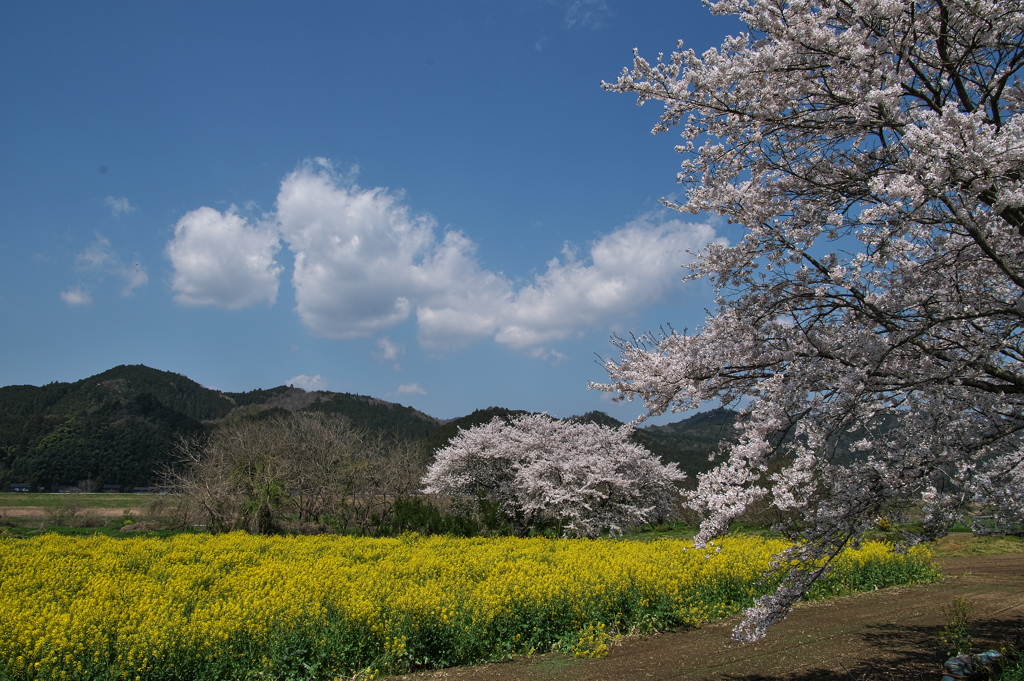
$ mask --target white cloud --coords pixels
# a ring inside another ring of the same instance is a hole
[[[434,218],[413,212],[400,193],[381,188],[361,188],[348,177],[340,177],[325,160],[313,160],[284,178],[277,199],[277,234],[265,227],[253,227],[231,210],[224,214],[204,207],[183,216],[167,249],[175,268],[174,286],[180,303],[240,307],[274,299],[281,267],[274,261],[279,235],[294,255],[293,283],[297,314],[311,334],[332,339],[373,335],[414,318],[420,343],[426,347],[451,350],[485,338],[557,363],[565,357],[550,346],[592,328],[620,323],[662,299],[683,279],[682,265],[693,260],[691,254],[716,238],[711,225],[683,222],[661,213],[645,216],[581,249],[567,243],[560,256],[547,261],[545,270],[524,284],[515,284],[501,274],[482,268],[476,256],[476,244],[460,232],[448,231],[439,236]],[[403,348],[382,336],[373,357],[396,365]]]
[[[104,237],[97,235],[95,243],[84,251],[76,255],[76,262],[79,268],[89,270],[99,270],[114,263],[116,259],[111,249],[109,240]]]
[[[417,395],[426,395],[427,393],[422,387],[415,383],[406,383],[399,386],[396,391],[396,394],[400,396]]]
[[[92,301],[90,294],[80,286],[76,286],[66,291],[61,292],[60,295],[61,299],[66,303],[73,306],[90,304]]]
[[[334,338],[363,336],[394,326],[407,318],[413,309],[413,299],[419,297],[419,263],[433,245],[434,221],[428,216],[416,216],[401,202],[401,197],[380,188],[364,190],[354,185],[342,186],[322,162],[317,166],[307,166],[287,176],[283,182],[277,199],[277,214],[282,235],[295,255],[293,279],[298,313],[304,324],[317,335]]]
[[[549,260],[546,272],[516,293],[495,335],[495,340],[515,348],[532,347],[564,339],[581,330],[608,321],[630,316],[660,299],[683,278],[682,265],[693,261],[690,250],[697,250],[716,238],[713,228],[705,224],[687,223],[674,219],[656,223],[649,215],[603,237],[591,246],[588,261],[581,261],[575,249],[567,245],[563,250],[562,258]]]
[[[110,208],[112,216],[116,218],[120,217],[122,215],[135,211],[136,207],[130,205],[128,199],[124,197],[116,198],[112,196],[108,196],[105,200],[105,204]]]
[[[119,277],[123,280],[122,296],[130,296],[134,290],[148,282],[148,276],[142,265],[136,261],[130,264],[125,263],[114,251],[109,240],[101,235],[96,235],[96,240],[94,244],[84,251],[76,255],[76,265],[79,270],[86,271],[101,272]]]
[[[399,356],[404,353],[404,346],[396,343],[387,337],[381,337],[376,344],[380,351],[373,354],[375,358],[383,362],[391,362],[395,370],[400,370],[400,365],[398,361]]]
[[[280,247],[278,236],[272,228],[264,225],[252,226],[232,208],[223,213],[206,206],[185,214],[175,225],[173,238],[165,249],[174,269],[172,287],[176,291],[175,300],[180,304],[194,306],[211,305],[232,309],[239,309],[262,303],[273,305],[276,300],[281,266],[276,263],[275,256]]]
[[[627,317],[658,300],[682,280],[681,266],[693,259],[688,250],[697,250],[716,238],[712,226],[648,215],[596,241],[584,260],[572,245],[566,245],[560,258],[550,259],[545,272],[518,289],[504,276],[481,268],[475,254],[476,245],[460,232],[446,232],[439,242],[432,217],[414,214],[399,195],[381,188],[363,189],[334,175],[329,165],[322,161],[302,167],[284,179],[278,199],[278,216],[281,232],[295,256],[294,285],[299,316],[313,334],[336,338],[362,336],[400,324],[415,311],[419,341],[427,347],[453,349],[486,337],[516,349],[534,348],[567,338],[588,328]],[[546,349],[547,357],[559,357]]]
[[[475,256],[476,245],[460,233],[449,232],[428,260],[425,261],[420,273],[423,279],[420,290],[426,292],[417,305],[418,338],[427,347],[450,348],[462,347],[480,338],[492,336],[499,329],[503,319],[508,313],[514,294],[514,285],[501,275],[480,268]]]
[[[564,354],[555,350],[543,347],[536,347],[529,350],[527,354],[532,358],[544,360],[550,360],[553,365],[557,365],[569,358]]]
[[[120,273],[125,280],[125,285],[122,291],[122,295],[128,295],[134,288],[148,283],[148,276],[145,270],[140,263],[133,263],[132,265],[124,269]]]
[[[324,390],[326,386],[326,381],[318,374],[311,377],[306,375],[299,375],[292,378],[287,381],[287,385],[305,390],[310,392],[320,390]]]

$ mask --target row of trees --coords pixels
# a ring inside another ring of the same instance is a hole
[[[346,419],[318,412],[302,412],[258,418],[235,418],[223,423],[209,436],[183,438],[178,447],[178,465],[168,468],[164,484],[181,499],[180,510],[191,523],[206,525],[213,533],[241,529],[257,533],[281,531],[352,531],[369,534],[396,529],[419,529],[412,520],[452,531],[500,530],[518,534],[553,529],[558,535],[595,537],[604,532],[620,533],[671,516],[678,504],[678,484],[685,477],[675,464],[663,465],[653,454],[630,440],[631,429],[553,419],[543,414],[500,418],[459,432],[448,445],[440,449],[428,467],[427,452],[414,441],[391,438],[353,428]],[[423,489],[435,506],[434,513],[425,509],[423,500],[409,501]]]

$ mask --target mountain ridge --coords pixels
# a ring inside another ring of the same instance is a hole
[[[86,478],[129,487],[148,487],[156,481],[158,470],[174,464],[173,447],[181,436],[203,434],[225,418],[261,418],[278,412],[311,411],[340,414],[357,427],[420,442],[431,453],[448,442],[461,428],[469,428],[497,417],[508,418],[527,412],[492,406],[455,419],[442,420],[413,408],[371,396],[325,391],[307,391],[290,385],[244,392],[225,392],[207,388],[184,375],[140,365],[121,365],[75,382],[55,382],[43,386],[17,385],[0,387],[0,490],[12,483],[26,483],[38,489],[73,485]],[[667,462],[674,461],[690,473],[708,469],[709,418],[699,415],[692,428],[680,423],[636,429],[634,439]],[[615,426],[623,423],[602,412],[594,412],[570,418]],[[710,422],[721,431],[730,411],[711,417]]]

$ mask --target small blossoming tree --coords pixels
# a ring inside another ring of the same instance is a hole
[[[424,492],[456,497],[485,495],[494,500],[521,533],[543,520],[559,520],[564,536],[597,537],[605,530],[618,534],[636,526],[663,518],[672,512],[679,499],[677,484],[685,477],[674,464],[664,465],[644,447],[629,441],[630,427],[614,428],[597,424],[555,420],[544,414],[518,416],[507,423],[498,417],[483,425],[460,431],[445,448],[440,449],[422,481]]]
[[[779,564],[796,565],[775,594],[760,600],[735,633],[740,639],[756,639],[800,597],[834,556],[876,522],[925,501],[924,532],[909,540],[940,535],[972,503],[989,503],[1018,519],[1024,509],[1024,152],[1024,93],[1018,73],[1024,64],[1024,0],[719,0],[705,3],[717,14],[735,14],[749,30],[700,55],[681,49],[652,63],[639,56],[609,89],[665,104],[656,133],[680,126],[684,201],[671,206],[686,212],[712,211],[746,227],[746,234],[735,246],[710,245],[693,267],[692,277],[708,277],[718,290],[717,309],[692,336],[675,332],[616,342],[621,355],[606,365],[611,381],[596,388],[643,401],[652,415],[717,402],[742,406],[738,442],[725,447],[719,467],[702,476],[688,502],[706,516],[697,540],[710,540],[753,501],[769,502],[793,519],[784,529],[801,542]]]

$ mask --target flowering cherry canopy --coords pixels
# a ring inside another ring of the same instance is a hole
[[[616,534],[669,515],[680,501],[677,485],[684,477],[675,463],[664,465],[651,452],[630,440],[631,427],[613,428],[597,424],[555,420],[544,414],[518,416],[507,423],[498,417],[485,424],[461,431],[437,455],[423,480],[425,492],[452,496],[474,497],[483,494],[498,502],[501,509],[522,532],[544,519],[560,521],[564,536],[596,537],[606,530]]]
[[[894,517],[924,499],[924,530],[910,540],[938,536],[972,504],[992,504],[1003,515],[1024,515],[1024,336],[1024,92],[1018,75],[1024,61],[1024,2],[1018,0],[722,0],[707,3],[714,13],[738,15],[750,30],[701,55],[682,48],[651,63],[636,53],[632,68],[604,87],[665,105],[654,133],[680,128],[684,201],[672,205],[683,212],[712,211],[746,227],[745,237],[733,246],[711,245],[692,267],[691,277],[707,277],[718,290],[717,308],[697,331],[614,340],[621,356],[605,363],[611,382],[593,387],[643,401],[651,414],[688,410],[713,401],[742,406],[738,442],[723,448],[724,461],[700,479],[688,502],[704,514],[699,541],[718,535],[752,502],[769,503],[789,519],[784,528],[803,542],[781,558],[800,562],[775,594],[761,599],[735,634],[752,640],[788,611],[833,556],[883,517]]]

